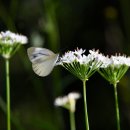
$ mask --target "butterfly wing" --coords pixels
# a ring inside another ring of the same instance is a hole
[[[34,72],[38,75],[43,77],[49,75],[53,69],[57,60],[58,56],[58,54],[56,54],[52,57],[47,58],[49,59],[43,61],[39,63],[33,63],[32,65]]]
[[[33,47],[29,48],[27,52],[28,52],[28,54],[29,58],[32,63],[32,67],[35,73],[38,75],[43,77],[49,75],[53,69],[55,65],[57,60],[58,60],[59,55],[54,53],[51,51],[47,49],[43,48],[38,48]]]
[[[40,62],[41,57],[43,59],[41,60],[46,60],[47,58],[52,56],[56,54],[54,53],[50,50],[45,48],[42,48],[30,47],[27,51],[28,56],[30,60],[32,63],[36,62]]]

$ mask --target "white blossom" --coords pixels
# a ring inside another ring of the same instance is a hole
[[[120,80],[125,74],[129,68],[130,64],[130,58],[123,55],[124,56],[118,55],[113,55],[109,57],[107,56],[108,57],[104,57],[104,59],[99,71],[100,74],[107,80],[112,84],[113,84],[113,85],[118,83]]]
[[[121,55],[117,56],[112,55],[109,59],[109,57],[104,57],[103,63],[101,67],[102,68],[106,68],[110,66],[120,67],[122,65],[130,66],[130,58],[125,56],[119,56]]]
[[[75,110],[75,106],[76,100],[80,98],[80,94],[75,92],[72,92],[67,95],[62,97],[60,97],[56,98],[54,102],[55,107],[56,106],[60,106],[70,110],[70,111],[74,112]]]
[[[60,58],[62,59],[60,59],[61,63],[63,62],[66,63],[71,63],[75,61],[76,59],[76,57],[72,51],[68,51],[70,52],[66,52],[64,56]]]
[[[8,59],[18,50],[21,45],[22,44],[26,44],[28,40],[27,41],[27,37],[22,35],[16,34],[10,31],[6,31],[4,32],[0,32],[0,53],[4,58]]]
[[[102,60],[102,66],[101,64],[100,68],[107,68],[111,63],[111,61],[109,57],[107,55],[106,57],[104,56]]]
[[[27,37],[22,35],[16,34],[10,31],[5,31],[7,32],[1,32],[0,35],[0,43],[7,44],[16,44],[14,43],[26,44],[28,40],[27,41]]]
[[[102,53],[99,53],[99,50],[96,50],[92,49],[94,50],[89,50],[89,53],[91,54],[88,55],[91,60],[95,60],[99,62],[99,61],[102,62],[104,61],[105,57]]]
[[[104,56],[100,53],[99,53],[98,49],[97,51],[93,50],[89,50],[89,54],[87,55],[83,54],[85,53],[85,50],[81,49],[77,49],[74,51],[69,51],[65,53],[62,57],[61,56],[58,63],[57,61],[57,65],[61,65],[76,76],[77,77],[82,80],[88,80],[88,78],[94,74],[99,68],[102,64],[102,62],[104,58]]]
[[[80,94],[75,92],[72,92],[68,94],[68,98],[71,100],[72,98],[72,100],[76,100],[80,98],[82,96]]]
[[[81,49],[83,48],[78,49],[78,47],[74,52],[74,54],[79,55],[79,56],[83,54],[83,52],[84,54],[86,50]]]
[[[80,63],[81,64],[87,64],[91,61],[95,60],[98,61],[102,61],[104,57],[103,56],[103,55],[98,52],[100,51],[90,50],[89,49],[89,54],[87,56],[83,53],[85,53],[85,49],[84,51],[81,47],[81,49],[77,49],[74,51],[69,51],[64,54],[60,59],[60,64],[65,63],[70,63],[75,62],[75,61]]]
[[[63,105],[67,104],[68,100],[68,97],[66,96],[62,97],[60,97],[56,98],[54,103],[56,107],[57,106],[65,106]]]

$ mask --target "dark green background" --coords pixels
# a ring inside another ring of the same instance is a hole
[[[102,53],[107,54],[124,53],[130,56],[130,1],[128,0],[0,0],[0,31],[10,30],[16,32],[26,35],[29,40],[28,44],[24,46],[10,59],[11,96],[12,124],[12,130],[69,130],[69,120],[68,111],[61,108],[55,108],[53,104],[54,100],[57,96],[64,95],[72,91],[77,91],[82,93],[82,83],[63,68],[59,66],[55,68],[51,75],[43,78],[35,75],[31,67],[31,64],[27,56],[26,49],[31,46],[43,47],[48,48],[57,53],[63,54],[66,50],[72,50],[78,47],[86,50],[86,55],[89,49],[99,49]],[[87,90],[88,110],[90,125],[90,130],[116,130],[115,111],[114,96],[113,87],[96,72],[87,83]],[[122,130],[130,130],[130,72],[129,70],[118,85],[119,104]],[[1,56],[0,61],[0,130],[6,130],[6,115],[5,108],[6,98],[5,75],[4,59]],[[81,130],[85,129],[84,121],[83,102],[82,98],[77,102],[76,119],[77,130]]]

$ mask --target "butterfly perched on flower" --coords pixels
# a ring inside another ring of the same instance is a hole
[[[29,58],[32,63],[32,67],[35,73],[40,76],[44,77],[50,74],[56,64],[57,60],[58,62],[59,54],[55,54],[55,53],[48,49],[44,48],[31,47],[27,49],[28,56]]]

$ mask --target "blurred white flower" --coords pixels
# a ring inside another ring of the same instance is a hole
[[[76,100],[80,98],[81,95],[80,94],[75,92],[72,92],[67,95],[62,97],[60,97],[56,98],[54,102],[55,106],[60,106],[65,108],[71,111],[71,112],[75,112],[75,108]]]

